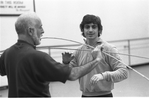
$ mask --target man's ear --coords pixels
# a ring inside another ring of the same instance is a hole
[[[34,29],[29,27],[28,29],[28,33],[31,37],[33,35],[34,31]]]

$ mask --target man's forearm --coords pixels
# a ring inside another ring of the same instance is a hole
[[[104,77],[105,80],[115,82],[119,82],[123,80],[128,78],[128,72],[127,68],[120,68],[120,69],[113,71],[109,71],[102,73]]]
[[[99,62],[99,60],[95,59],[95,60],[86,64],[82,66],[76,67],[72,67],[71,73],[70,74],[68,80],[73,80],[71,81],[76,80],[81,77],[88,73],[93,69],[96,67]]]

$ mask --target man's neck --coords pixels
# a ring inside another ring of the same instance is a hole
[[[20,35],[19,34],[18,39],[26,42],[32,45],[34,45],[34,44],[30,38],[25,35]]]
[[[98,38],[94,39],[87,39],[87,44],[88,44],[94,47],[96,46],[98,39]]]

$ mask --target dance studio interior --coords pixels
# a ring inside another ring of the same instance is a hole
[[[127,79],[123,81],[114,84],[114,88],[112,91],[114,97],[149,97],[149,35],[149,0],[0,0],[0,55],[8,48],[12,45],[16,43],[18,38],[17,34],[15,30],[15,22],[20,14],[27,12],[36,12],[41,19],[43,26],[44,32],[43,37],[60,38],[62,39],[42,39],[41,44],[37,46],[37,50],[47,53],[58,62],[62,62],[62,52],[69,52],[73,53],[75,48],[79,48],[80,44],[70,41],[76,41],[84,44],[83,36],[81,34],[80,28],[79,26],[84,15],[89,14],[98,15],[101,19],[101,23],[103,27],[101,38],[105,40],[111,44],[115,45],[124,64],[128,67],[129,75]],[[79,80],[73,81],[68,80],[65,84],[58,82],[50,82],[49,87],[50,92],[52,97],[81,97],[82,93],[80,90]],[[7,76],[0,76],[0,97],[8,97],[8,87]]]

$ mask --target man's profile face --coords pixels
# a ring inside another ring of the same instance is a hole
[[[34,30],[35,28],[34,35],[34,39],[35,45],[39,45],[41,40],[42,35],[44,32],[43,27],[42,29],[42,24],[40,20],[39,19],[36,23],[35,27]]]

